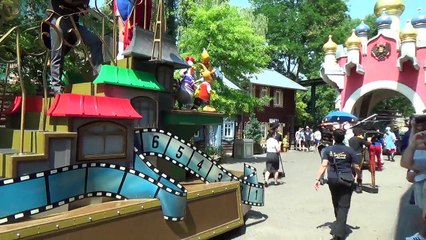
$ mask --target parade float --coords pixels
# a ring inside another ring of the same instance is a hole
[[[163,34],[163,0],[156,3],[158,7],[153,31],[149,31],[145,24],[137,24],[137,11],[144,12],[151,11],[152,1],[142,1],[134,6],[128,1],[116,1],[122,10],[128,8],[127,17],[133,20],[131,39],[120,60],[115,59],[117,43],[112,44],[111,65],[102,65],[99,75],[93,80],[86,81],[78,75],[67,74],[65,93],[49,96],[47,82],[47,63],[43,71],[43,93],[40,97],[27,95],[21,71],[21,60],[20,33],[27,30],[17,26],[0,35],[0,47],[7,38],[16,37],[15,57],[4,62],[6,71],[1,83],[0,172],[0,239],[207,239],[244,225],[244,214],[250,206],[263,206],[264,186],[258,183],[256,169],[245,164],[243,172],[230,172],[200,150],[190,144],[191,137],[201,126],[222,124],[223,115],[204,103],[200,111],[189,109],[175,109],[175,92],[173,88],[174,71],[191,67],[179,55],[175,42]],[[8,93],[9,68],[16,68],[18,74],[13,76],[20,85],[20,94]],[[41,42],[49,37],[49,31],[61,32],[58,27],[43,21],[38,37]],[[214,72],[204,64],[202,75],[205,81],[210,81]],[[46,57],[51,49],[46,46]]]

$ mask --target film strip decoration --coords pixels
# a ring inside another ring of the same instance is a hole
[[[109,197],[118,199],[159,198],[161,204],[165,219],[173,221],[182,220],[185,215],[187,192],[185,188],[166,175],[161,173],[156,169],[160,177],[153,178],[149,175],[133,169],[117,165],[105,163],[83,163],[22,176],[17,178],[5,179],[0,181],[0,224],[9,223],[25,219],[27,217],[88,197]],[[142,161],[144,156],[139,156]]]
[[[258,182],[256,169],[245,164],[244,167],[244,178],[239,178],[228,171],[215,161],[192,145],[179,137],[163,130],[153,129],[145,129],[135,132],[135,149],[136,155],[140,156],[141,154],[161,157],[195,175],[203,181],[207,183],[213,182],[232,181],[239,181],[241,186],[242,202],[248,205],[263,206],[264,202],[264,186]],[[136,166],[137,161],[135,161],[135,168],[139,170]]]

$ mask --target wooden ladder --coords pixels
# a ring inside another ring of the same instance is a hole
[[[151,55],[151,60],[162,60],[162,33],[163,33],[165,29],[165,25],[163,24],[164,20],[164,5],[163,0],[159,0],[156,17],[156,20],[154,26],[154,32],[153,45]],[[157,53],[156,55],[155,57],[155,53]]]

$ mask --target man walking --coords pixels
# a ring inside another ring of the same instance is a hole
[[[333,146],[326,147],[322,152],[322,162],[318,170],[314,186],[317,191],[320,186],[320,180],[323,176],[326,168],[328,172],[328,184],[332,199],[336,221],[332,233],[334,240],[338,240],[345,239],[346,235],[346,223],[349,210],[353,188],[342,183],[338,180],[341,173],[351,173],[354,169],[358,177],[361,176],[360,162],[354,150],[344,145],[343,142],[345,135],[345,131],[341,129],[337,129],[333,131],[333,136],[335,143]]]
[[[364,149],[369,147],[370,143],[368,142],[363,138],[361,130],[357,129],[353,129],[354,136],[349,139],[348,143],[350,147],[354,150],[360,162],[360,166],[362,167],[364,159]],[[362,182],[357,182],[356,189],[355,187],[355,192],[360,193],[362,192]],[[362,176],[358,177],[356,178],[358,179],[362,179]]]

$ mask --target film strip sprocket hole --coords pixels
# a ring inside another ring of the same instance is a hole
[[[135,150],[137,154],[151,155],[161,157],[186,170],[200,178],[203,181],[207,183],[212,182],[235,181],[239,181],[241,185],[242,203],[257,206],[263,206],[264,202],[264,186],[258,182],[255,168],[248,165],[244,164],[244,169],[245,177],[239,178],[228,171],[215,161],[214,161],[207,155],[182,139],[177,136],[163,130],[150,128],[135,132]]]

